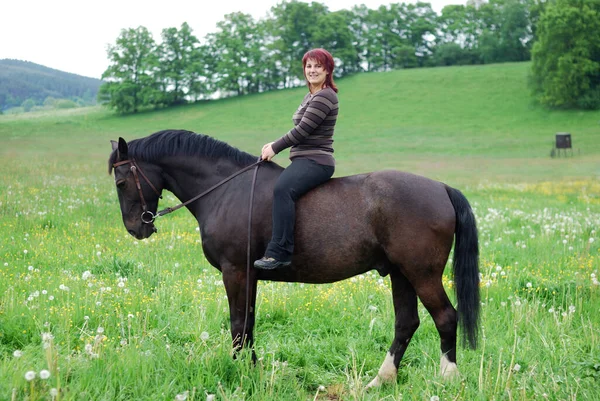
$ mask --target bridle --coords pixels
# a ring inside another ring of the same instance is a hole
[[[257,168],[264,161],[260,159],[254,163],[239,170],[211,187],[200,194],[188,200],[173,207],[168,207],[154,214],[152,211],[148,210],[147,203],[144,197],[139,177],[138,172],[155,193],[162,199],[161,193],[159,192],[139,166],[134,158],[113,163],[113,168],[128,164],[131,164],[130,170],[133,174],[142,207],[141,221],[146,224],[150,224],[154,222],[156,218],[163,216],[181,208],[201,198],[237,176],[255,167]],[[251,197],[253,195],[256,177],[255,173],[251,189]]]
[[[147,203],[144,197],[143,192],[138,174],[138,170],[146,182],[158,196],[162,200],[162,195],[151,182],[145,174],[139,167],[135,159],[129,159],[123,161],[117,162],[113,164],[113,168],[119,167],[119,166],[127,164],[132,164],[130,170],[133,174],[137,190],[140,197],[140,200],[142,207],[141,221],[146,224],[150,224],[153,223],[156,217],[153,212],[149,211],[147,207]],[[149,219],[144,218],[149,215]]]
[[[141,221],[146,224],[152,224],[156,218],[166,215],[197,200],[206,195],[235,177],[255,167],[253,178],[251,186],[248,222],[247,251],[246,288],[246,295],[245,316],[240,346],[244,344],[249,311],[250,271],[251,241],[252,212],[254,193],[258,170],[259,165],[264,161],[259,157],[258,161],[237,171],[198,195],[182,203],[173,207],[169,207],[157,212],[156,214],[148,210],[139,178],[138,172],[155,193],[162,199],[162,196],[146,175],[141,169],[134,158],[121,161],[113,164],[113,168],[128,164],[131,164],[130,169],[133,175],[140,198],[142,208]],[[149,215],[148,219],[144,218]]]

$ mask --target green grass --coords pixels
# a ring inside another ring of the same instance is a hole
[[[480,234],[484,339],[479,350],[458,349],[460,379],[445,382],[439,376],[439,338],[429,314],[420,306],[421,325],[406,353],[396,383],[367,392],[363,388],[376,373],[393,338],[393,309],[388,278],[381,278],[374,272],[328,286],[260,282],[255,337],[259,363],[253,368],[248,357],[231,358],[228,309],[220,274],[203,259],[199,234],[190,215],[182,211],[159,220],[159,234],[140,242],[129,236],[122,225],[113,180],[107,175],[108,139],[141,137],[165,128],[180,128],[208,134],[253,154],[290,128],[290,116],[304,92],[302,88],[216,101],[125,117],[114,116],[100,108],[0,117],[1,158],[0,177],[0,399],[31,400],[171,400],[187,392],[187,399],[204,400],[212,393],[219,400],[429,400],[436,396],[442,400],[595,399],[600,379],[599,287],[600,170],[599,112],[546,111],[531,103],[526,88],[527,63],[489,66],[411,70],[359,75],[339,81],[341,110],[336,136],[337,176],[385,168],[398,168],[440,179],[464,191],[475,210]],[[550,159],[549,154],[555,132],[568,131],[581,154],[571,158]],[[50,370],[50,379],[26,381],[25,372]],[[449,270],[444,280],[448,292],[453,291]],[[42,333],[51,333],[53,338],[43,347]],[[160,205],[178,203],[171,194]],[[286,153],[275,160],[286,166]],[[53,399],[51,388],[61,389]]]

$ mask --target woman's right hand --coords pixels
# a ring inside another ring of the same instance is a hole
[[[275,156],[275,153],[272,148],[272,144],[275,142],[271,142],[264,145],[261,152],[261,158],[262,160],[271,161],[274,156]]]

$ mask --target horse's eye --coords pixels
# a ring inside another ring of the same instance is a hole
[[[126,180],[125,179],[121,179],[116,181],[116,186],[121,189],[124,188],[125,184],[126,184]]]

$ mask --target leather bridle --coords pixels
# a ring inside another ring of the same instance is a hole
[[[141,216],[141,221],[146,224],[150,224],[154,222],[156,218],[166,215],[201,198],[235,177],[255,167],[257,168],[264,161],[260,159],[254,163],[241,169],[219,182],[200,194],[188,200],[173,207],[168,207],[160,211],[155,214],[147,208],[147,204],[144,197],[139,177],[138,172],[155,193],[162,199],[162,196],[146,175],[141,169],[134,158],[113,163],[113,168],[115,168],[127,164],[131,164],[130,170],[132,171],[136,185],[137,190],[139,194],[143,212]],[[251,189],[251,196],[253,195],[256,177],[255,173]]]
[[[119,167],[119,166],[127,164],[132,164],[130,170],[133,174],[137,190],[139,194],[142,207],[141,221],[146,224],[150,224],[153,223],[156,217],[153,212],[149,211],[147,207],[147,203],[144,197],[143,192],[138,174],[138,170],[146,182],[158,196],[162,200],[162,195],[151,182],[145,174],[139,167],[135,159],[129,159],[123,161],[117,162],[113,164],[113,168]],[[148,219],[144,218],[149,215],[151,217]]]

